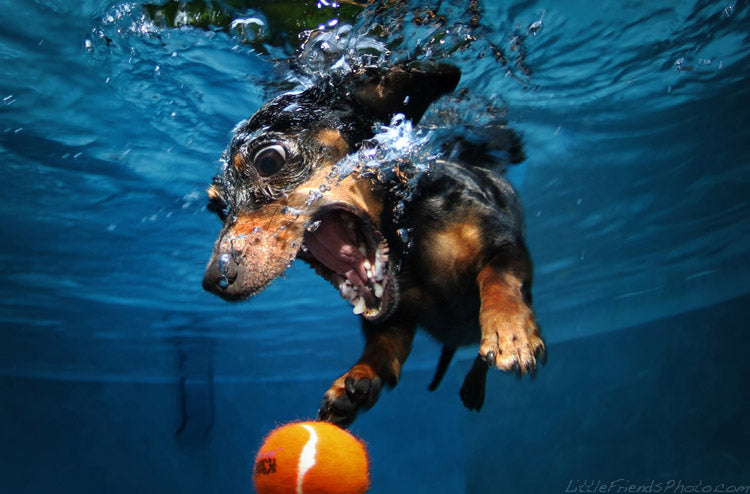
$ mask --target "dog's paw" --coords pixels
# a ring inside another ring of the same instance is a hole
[[[318,415],[318,419],[330,422],[343,427],[351,425],[360,409],[369,409],[377,402],[382,386],[382,380],[367,364],[357,364],[344,375],[337,379],[325,394]]]
[[[546,349],[534,317],[533,311],[525,304],[519,304],[516,310],[509,312],[499,312],[492,314],[482,321],[482,337],[479,350],[479,355],[488,365],[496,367],[501,370],[514,373],[520,376],[526,373],[534,375],[538,364],[543,365],[546,360]]]

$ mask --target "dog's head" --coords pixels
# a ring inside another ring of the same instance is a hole
[[[248,120],[238,126],[226,155],[226,167],[209,188],[209,209],[216,213],[224,224],[203,279],[204,288],[228,300],[241,300],[254,295],[283,273],[297,256],[303,259],[340,290],[342,296],[352,303],[355,312],[371,320],[387,317],[396,306],[398,295],[394,259],[382,228],[383,185],[355,174],[337,177],[333,173],[335,164],[357,149],[361,142],[371,137],[375,122],[388,122],[393,115],[401,113],[416,124],[432,101],[454,89],[460,77],[458,69],[450,65],[412,66],[401,64],[386,71],[364,70],[337,80],[331,79],[302,92],[285,94],[269,102]]]

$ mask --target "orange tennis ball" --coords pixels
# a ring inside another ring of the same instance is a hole
[[[310,421],[283,425],[272,431],[266,438],[256,456],[253,478],[257,494],[364,494],[369,487],[369,461],[365,445],[347,431],[327,422]]]

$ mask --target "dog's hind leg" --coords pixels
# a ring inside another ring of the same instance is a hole
[[[538,362],[543,364],[546,355],[545,350],[533,312],[529,305],[530,300],[531,264],[528,254],[523,246],[513,245],[496,254],[477,276],[481,302],[480,315],[481,338],[479,356],[489,365],[493,365],[502,370],[516,373],[520,375],[524,373],[534,374]]]
[[[363,320],[363,329],[366,340],[364,351],[358,362],[345,374],[337,379],[325,394],[317,418],[342,426],[346,426],[352,423],[360,409],[369,409],[374,405],[384,384],[393,387],[398,383],[402,366],[409,355],[416,328],[415,321],[402,319],[394,315],[384,324],[376,324]]]
[[[428,388],[429,391],[434,391],[437,389],[449,366],[457,349],[455,347],[443,346],[437,367],[433,378]]]
[[[470,410],[474,410],[479,411],[483,405],[485,397],[486,377],[490,367],[483,357],[478,355],[474,361],[472,367],[465,377],[463,384],[460,390],[460,396],[464,406]]]

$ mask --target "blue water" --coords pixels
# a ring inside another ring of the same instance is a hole
[[[594,484],[661,488],[652,492],[700,492],[691,488],[750,485],[750,399],[747,392],[750,295],[750,5],[744,0],[684,2],[483,2],[482,29],[469,49],[452,51],[435,44],[428,56],[447,58],[460,66],[476,104],[460,110],[481,122],[497,113],[523,134],[528,160],[508,173],[525,205],[529,246],[535,262],[534,305],[550,350],[549,362],[533,382],[491,372],[486,406],[478,415],[462,408],[456,392],[476,350],[461,351],[437,393],[425,391],[440,348],[425,336],[418,337],[401,383],[351,428],[370,444],[374,493],[583,492]],[[290,68],[277,60],[295,55],[292,47],[256,48],[226,32],[158,27],[146,21],[137,2],[0,0],[0,165],[3,173],[0,239],[0,492],[251,492],[251,461],[264,434],[276,424],[314,416],[324,389],[356,359],[362,346],[356,319],[335,291],[301,262],[254,300],[233,306],[201,290],[201,276],[220,226],[205,208],[204,190],[217,169],[232,128],[283,86]],[[419,29],[395,46],[393,57],[403,57],[416,47]],[[451,22],[463,12],[462,2],[443,2],[441,10]],[[506,65],[487,55],[490,41],[507,53]],[[354,27],[365,30],[368,19],[362,16]]]

